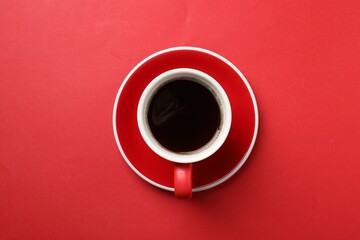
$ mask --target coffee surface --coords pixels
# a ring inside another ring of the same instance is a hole
[[[215,98],[209,89],[200,84],[185,78],[180,78],[168,83],[160,88],[153,97],[150,103],[147,115],[148,121],[152,134],[161,145],[167,149],[174,152],[186,152],[198,149],[205,145],[212,139],[219,127],[220,123],[220,111],[219,106]]]

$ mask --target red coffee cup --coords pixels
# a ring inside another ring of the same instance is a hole
[[[137,117],[138,126],[142,137],[150,149],[163,158],[174,163],[174,180],[175,196],[182,198],[191,198],[192,194],[192,164],[200,161],[204,161],[218,150],[222,145],[226,139],[230,130],[232,115],[230,103],[226,93],[219,83],[209,75],[199,70],[188,68],[177,68],[165,72],[159,75],[150,82],[145,89],[142,94],[138,104]]]

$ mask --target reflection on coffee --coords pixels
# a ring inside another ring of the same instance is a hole
[[[167,149],[174,152],[187,152],[196,150],[207,144],[214,136],[220,125],[220,109],[217,101],[209,89],[200,84],[185,78],[180,78],[172,81],[161,87],[154,95],[151,101],[148,109],[147,118],[151,132],[158,142]]]

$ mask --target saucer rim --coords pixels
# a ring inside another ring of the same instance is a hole
[[[227,180],[233,176],[244,164],[250,155],[255,144],[258,132],[259,122],[259,116],[257,102],[253,91],[249,83],[245,77],[238,68],[227,59],[219,54],[203,48],[191,46],[178,46],[161,50],[150,55],[141,61],[129,72],[124,80],[121,85],[117,93],[114,104],[112,117],[113,131],[116,143],[119,150],[121,154],[125,161],[134,172],[144,180],[149,183],[159,188],[169,191],[174,191],[174,188],[168,187],[160,184],[148,178],[135,168],[127,157],[122,147],[117,133],[116,120],[116,112],[118,105],[119,100],[121,93],[127,82],[134,73],[138,69],[145,63],[154,58],[162,54],[174,51],[180,51],[187,50],[201,52],[212,56],[217,58],[222,61],[228,65],[238,74],[240,78],[245,84],[250,94],[252,101],[254,109],[255,119],[254,131],[252,139],[249,147],[239,162],[229,173],[215,181],[208,184],[197,187],[192,189],[193,192],[197,192],[204,191],[219,185]]]

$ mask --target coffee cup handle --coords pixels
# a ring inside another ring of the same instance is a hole
[[[174,166],[174,184],[175,196],[179,198],[186,199],[190,199],[192,196],[192,163],[175,163]]]

